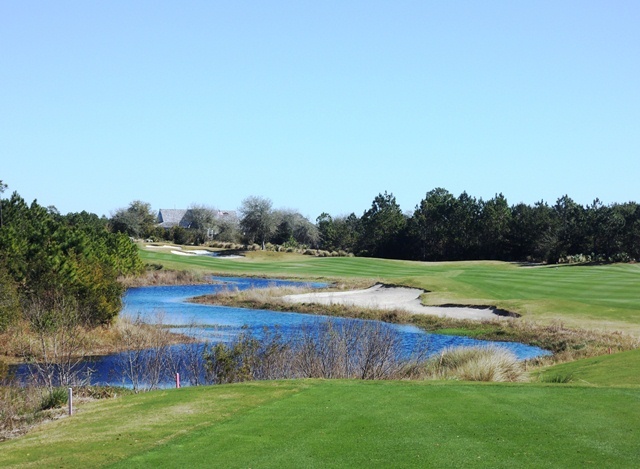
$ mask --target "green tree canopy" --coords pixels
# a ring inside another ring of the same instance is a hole
[[[276,225],[276,220],[272,208],[272,203],[270,199],[256,196],[251,196],[243,200],[239,210],[240,214],[240,226],[246,241],[249,243],[258,243],[262,245],[263,250],[267,241],[275,231]]]
[[[88,320],[94,324],[109,322],[120,311],[123,288],[117,280],[117,276],[138,273],[143,267],[135,246],[125,234],[107,232],[105,228],[105,221],[92,214],[84,213],[62,216],[55,210],[42,207],[35,200],[30,206],[15,192],[9,200],[2,200],[6,223],[0,228],[0,262],[22,299],[36,298],[45,303],[62,295],[69,296],[87,315]]]
[[[392,194],[386,192],[375,197],[369,210],[365,211],[361,219],[362,223],[363,234],[360,240],[360,247],[359,252],[363,255],[378,257],[393,257],[398,252],[398,247],[394,242],[403,231],[406,225],[406,219]]]
[[[110,219],[111,230],[118,233],[123,233],[135,238],[148,237],[153,234],[156,223],[156,217],[151,208],[151,204],[138,200],[131,202],[127,208],[123,208],[117,209]]]

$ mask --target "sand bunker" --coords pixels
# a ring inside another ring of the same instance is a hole
[[[183,251],[171,250],[171,253],[176,255],[187,256],[195,256],[198,254],[189,253],[191,252]]]
[[[195,256],[201,256],[214,257],[217,259],[238,259],[243,257],[239,255],[227,255],[216,253],[210,251],[204,250],[184,250],[180,251],[176,250],[171,250],[170,252],[175,255],[188,256],[194,257]]]
[[[379,284],[367,289],[342,292],[319,292],[284,296],[285,301],[297,303],[338,304],[378,309],[399,309],[415,314],[428,314],[458,319],[471,319],[478,320],[495,319],[503,317],[495,313],[492,307],[459,307],[425,306],[421,304],[420,295],[424,292],[419,289],[403,287],[388,287]]]

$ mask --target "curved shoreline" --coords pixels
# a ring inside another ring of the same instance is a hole
[[[313,303],[327,305],[336,304],[369,308],[375,309],[394,310],[400,309],[413,314],[426,314],[455,319],[474,320],[488,320],[509,317],[518,317],[514,314],[491,306],[479,307],[455,305],[435,306],[426,306],[421,303],[420,298],[424,291],[416,288],[389,286],[378,284],[367,289],[342,292],[317,292],[282,296],[283,300],[289,303]]]

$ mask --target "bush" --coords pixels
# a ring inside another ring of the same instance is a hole
[[[506,349],[494,346],[488,347],[462,347],[446,349],[438,356],[431,359],[427,366],[429,374],[436,379],[452,379],[472,381],[511,382],[526,381],[526,374],[521,364],[513,353]]]
[[[331,379],[402,379],[419,377],[423,368],[423,355],[426,350],[426,344],[417,344],[415,350],[409,351],[405,349],[398,333],[387,325],[365,321],[322,321],[313,326],[304,328],[294,337],[286,339],[277,330],[265,329],[260,339],[247,330],[230,344],[218,343],[207,349],[203,355],[209,381],[215,383],[228,383],[268,379],[318,378]]]
[[[41,410],[51,409],[64,406],[67,402],[68,398],[68,389],[59,387],[61,388],[55,388],[48,393],[42,400],[40,407]]]

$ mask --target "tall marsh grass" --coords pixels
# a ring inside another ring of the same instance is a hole
[[[158,270],[154,269],[148,269],[142,275],[122,277],[118,280],[126,288],[149,286],[159,286],[182,285],[210,283],[205,274],[200,272],[172,270],[168,270],[162,269]]]
[[[469,381],[507,382],[520,382],[527,381],[527,374],[522,364],[513,353],[506,349],[496,346],[487,347],[459,347],[446,349],[428,361],[426,366],[428,378],[437,379],[449,379]]]

